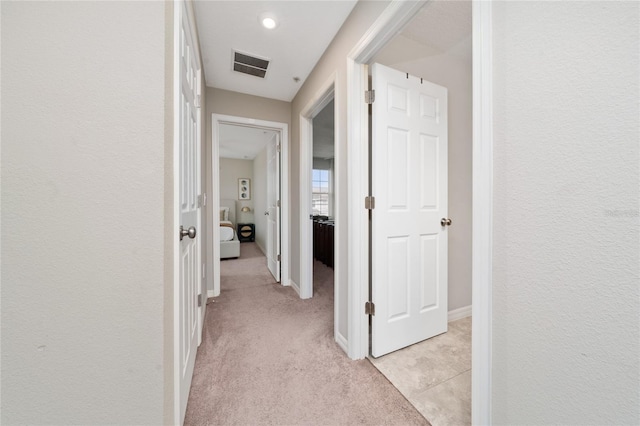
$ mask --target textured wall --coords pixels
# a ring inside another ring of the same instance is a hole
[[[286,123],[290,126],[291,114],[291,104],[287,102],[238,93],[225,90],[206,87],[206,118],[203,122],[206,128],[206,137],[203,141],[205,148],[206,186],[206,193],[209,200],[213,200],[211,173],[212,166],[211,161],[212,125],[212,113],[251,118],[262,120]],[[213,291],[213,272],[210,268],[213,263],[213,253],[209,249],[207,267],[207,285],[209,290]],[[207,232],[207,246],[212,248],[213,240],[212,232]],[[291,136],[291,126],[289,130]]]
[[[161,2],[1,2],[2,57],[2,236],[1,293],[2,315],[2,424],[162,424],[165,362],[163,358],[165,190],[165,5]]]
[[[495,130],[494,185],[494,241],[492,415],[495,424],[640,424],[640,393],[639,194],[639,2],[502,2],[494,4]]]
[[[449,133],[448,156],[448,217],[452,218],[453,225],[447,229],[448,237],[448,307],[450,311],[471,305],[471,250],[472,172],[472,123],[471,48],[466,56],[439,51],[399,35],[392,40],[376,57],[377,62],[443,86],[448,88],[448,129]]]

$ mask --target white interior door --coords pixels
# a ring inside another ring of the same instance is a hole
[[[372,318],[372,356],[377,357],[426,339],[447,331],[447,229],[441,223],[441,218],[447,218],[447,89],[375,63],[372,67],[372,82],[376,98],[373,104],[372,147],[372,194],[376,199],[372,216],[372,300],[375,305],[375,313]]]
[[[197,60],[191,37],[188,15],[183,5],[180,9],[179,50],[178,58],[179,64],[178,124],[179,193],[178,197],[180,226],[179,237],[179,285],[177,297],[177,305],[178,347],[176,351],[177,361],[178,404],[181,424],[184,418],[193,372],[198,342],[198,297],[201,291],[200,259],[200,245],[198,239],[202,237],[197,235],[198,217],[198,195],[200,175],[200,154],[198,146],[198,117],[199,113],[196,103],[197,89]]]
[[[280,177],[280,155],[279,151],[280,141],[280,135],[276,134],[274,138],[268,143],[267,158],[267,256],[268,268],[277,282],[280,282]]]

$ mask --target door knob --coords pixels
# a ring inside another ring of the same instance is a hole
[[[265,210],[264,215],[269,216],[269,212],[267,210],[266,212]]]
[[[196,228],[193,226],[189,227],[186,231],[183,226],[180,226],[180,230],[179,234],[181,242],[185,236],[187,236],[193,240],[196,236]]]
[[[451,219],[447,218],[442,218],[440,224],[441,222],[441,226],[450,226],[452,223]]]

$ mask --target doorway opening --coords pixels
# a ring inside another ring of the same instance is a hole
[[[341,176],[338,172],[342,160],[340,138],[336,131],[339,113],[335,90],[337,76],[333,74],[303,109],[300,115],[300,273],[299,294],[302,299],[312,298],[314,289],[313,274],[314,259],[324,265],[330,265],[333,269],[334,315],[334,339],[346,353],[348,349],[348,330],[339,326],[347,321],[339,321],[339,306],[347,302],[347,286],[340,278],[340,273],[343,268],[338,237],[341,228],[340,199]]]
[[[312,146],[311,207],[313,226],[312,234],[313,248],[314,270],[322,264],[329,268],[333,269],[334,264],[335,228],[334,214],[335,210],[335,157],[334,100],[331,100],[312,120]],[[313,286],[315,290],[317,276],[314,272]]]
[[[468,388],[472,389],[474,407],[467,407],[469,414],[473,411],[473,422],[486,423],[490,413],[489,408],[490,385],[489,380],[490,364],[491,206],[491,155],[490,110],[491,36],[490,5],[467,3],[467,35],[464,43],[450,45],[449,53],[453,55],[467,51],[466,95],[473,93],[472,101],[467,102],[467,140],[464,154],[468,164],[466,171],[468,194],[473,194],[473,205],[469,196],[463,222],[472,238],[467,238],[468,260],[464,268],[468,273],[469,295],[473,302],[448,312],[449,319],[466,316],[473,310],[474,319],[472,340],[473,352],[469,357],[473,360],[473,369],[469,375]],[[347,118],[349,123],[349,211],[354,213],[349,216],[349,256],[350,261],[349,282],[356,284],[349,287],[349,356],[355,359],[368,356],[369,316],[361,309],[369,300],[369,211],[362,209],[362,200],[370,196],[369,183],[368,106],[362,100],[362,93],[368,90],[368,66],[380,61],[377,55],[385,50],[397,33],[410,26],[422,7],[440,7],[439,2],[398,3],[389,7],[348,55],[347,78],[349,86],[349,106]],[[411,68],[432,59],[443,60],[443,55],[434,53],[434,49],[416,46],[416,39],[420,34],[405,35],[405,43],[388,53],[387,62],[404,71],[406,78],[413,76],[424,79],[422,71]],[[444,32],[436,30],[437,25],[422,25],[425,34],[432,28],[438,32],[440,42],[445,42]],[[407,57],[410,49],[420,47],[420,54],[413,57]],[[440,21],[448,24],[456,19],[455,13]],[[431,73],[436,68],[432,61],[426,69]],[[400,106],[402,96],[397,96],[395,106]],[[461,223],[451,214],[452,224]],[[458,177],[450,173],[451,180]],[[459,152],[455,152],[454,158],[458,158]]]
[[[241,117],[212,114],[212,193],[221,195],[213,200],[210,217],[213,228],[212,250],[213,256],[213,297],[220,295],[220,259],[240,257],[240,242],[252,242],[264,253],[268,267],[275,280],[285,286],[289,285],[289,243],[288,150],[288,125],[284,123],[264,121]],[[222,232],[229,233],[230,238],[222,238]],[[233,232],[227,232],[226,227],[232,228]]]

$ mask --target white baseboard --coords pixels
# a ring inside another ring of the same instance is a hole
[[[343,349],[345,353],[348,353],[348,343],[346,338],[341,334],[337,332],[336,333],[335,339],[338,345]]]
[[[300,293],[300,288],[298,284],[294,281],[291,278],[289,281],[290,286],[295,290],[299,297]]]
[[[463,307],[449,311],[448,312],[448,322],[449,322],[464,318],[469,317],[472,315],[472,305],[468,305],[468,306]]]
[[[214,290],[207,290],[207,297],[209,298],[213,298],[214,296]]]
[[[267,254],[266,249],[263,247],[262,246],[257,240],[256,238],[255,242],[258,247],[264,255],[266,258]]]

